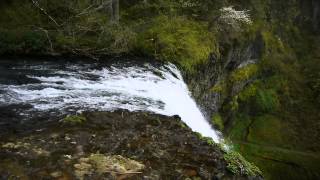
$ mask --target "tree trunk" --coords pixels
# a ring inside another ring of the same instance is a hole
[[[113,7],[112,3],[113,5],[113,0],[104,0],[106,1],[102,3],[105,3],[103,4],[105,8],[106,14],[109,18],[110,21],[113,21]]]
[[[119,0],[112,0],[112,4],[113,14],[113,21],[116,23],[118,23],[120,19],[119,14]]]
[[[319,28],[320,22],[320,2],[316,0],[314,0],[312,1],[313,9],[313,16],[312,20],[313,19],[312,21],[314,30],[316,31],[320,30],[317,28]]]
[[[119,0],[107,0],[109,1],[107,6],[106,7],[106,11],[107,11],[109,16],[112,23],[118,23],[120,18],[119,15]]]

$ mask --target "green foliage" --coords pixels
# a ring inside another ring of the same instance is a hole
[[[42,11],[30,1],[21,0],[23,1],[14,0],[0,8],[4,15],[0,17],[1,32],[0,43],[1,49],[0,53],[33,54],[36,52],[44,54],[49,53],[53,50],[58,53],[66,53],[71,54],[97,56],[101,55],[127,53],[131,51],[136,40],[136,33],[127,25],[111,23],[106,12],[95,10],[95,6],[100,5],[88,0],[75,0],[39,1],[39,6],[45,11]],[[53,18],[51,20],[48,15]],[[57,24],[53,22],[54,20]]]
[[[86,33],[79,32],[70,36],[68,33],[63,32],[59,32],[55,37],[54,43],[56,48],[63,51],[67,51],[71,49],[75,49],[89,53],[94,55],[115,54],[127,53],[131,51],[133,47],[136,42],[136,33],[132,31],[129,27],[119,24],[104,24],[101,28],[91,35]]]
[[[4,8],[0,7],[4,15],[0,17],[0,23],[5,31],[12,31],[9,27],[16,28],[34,27],[35,29],[39,29],[40,34],[46,38],[27,37],[26,43],[31,50],[26,49],[26,53],[33,54],[32,50],[45,54],[52,50],[57,53],[63,53],[90,56],[90,57],[103,55],[129,53],[140,54],[154,56],[155,58],[176,63],[191,73],[196,65],[205,63],[208,59],[211,52],[219,57],[219,51],[214,32],[210,32],[206,20],[209,9],[220,9],[212,5],[216,4],[220,6],[222,2],[203,2],[196,0],[190,0],[172,1],[166,0],[144,1],[121,1],[121,22],[118,24],[111,23],[105,11],[95,9],[100,3],[87,0],[75,0],[39,1],[39,6],[45,10],[43,12],[30,1],[24,0],[21,1],[15,0],[10,3],[2,3]],[[11,39],[3,33],[4,38],[0,39],[0,43],[7,49],[2,49],[0,53],[6,52],[21,53],[19,50],[22,43]],[[23,36],[23,32],[11,35],[12,37],[19,36]]]
[[[31,3],[26,0],[11,0],[11,2],[6,4],[4,2],[0,2],[0,9],[1,13],[0,20],[0,26],[1,28],[5,28],[13,30],[22,27],[26,28],[28,26],[41,24],[42,19],[41,16],[38,11],[36,11],[34,7]]]
[[[233,103],[236,98],[239,106],[235,114],[232,107],[228,105],[228,115],[233,114],[228,133],[228,137],[240,146],[239,148],[245,157],[254,162],[263,170],[267,177],[279,177],[277,173],[286,173],[291,174],[292,166],[288,166],[285,162],[295,163],[302,167],[310,170],[317,166],[316,164],[304,166],[307,158],[299,163],[293,158],[286,158],[293,153],[287,151],[292,148],[296,154],[302,148],[301,154],[307,149],[316,149],[315,145],[319,140],[313,136],[311,132],[320,131],[316,126],[316,118],[317,106],[314,102],[314,95],[306,83],[313,79],[309,76],[317,77],[316,73],[319,66],[315,65],[318,61],[314,57],[316,53],[310,50],[317,48],[310,46],[310,38],[307,44],[308,35],[305,34],[305,41],[300,36],[302,31],[296,29],[289,24],[283,23],[281,27],[285,27],[280,33],[278,29],[280,26],[275,22],[270,22],[270,28],[263,24],[266,22],[260,21],[261,25],[254,25],[252,32],[257,31],[261,33],[264,44],[261,60],[257,65],[259,70],[256,75],[249,77],[249,81],[239,93],[228,99],[229,103]],[[227,92],[232,92],[232,88],[237,87],[235,82],[230,81],[227,87]],[[275,165],[273,161],[265,161],[268,158],[280,161]],[[269,147],[271,150],[264,150]],[[266,158],[262,160],[261,156]],[[255,154],[251,154],[253,150]],[[243,80],[240,78],[233,78],[238,79]]]
[[[110,51],[111,53],[115,54],[126,53],[132,51],[136,43],[137,34],[131,29],[129,27],[125,26],[122,26],[116,25],[112,27],[109,33]],[[100,45],[104,43],[102,40],[102,43],[100,41]],[[108,37],[108,35],[104,35],[104,37]]]
[[[63,119],[62,120],[63,123],[74,125],[78,124],[82,124],[86,122],[86,117],[85,117],[82,115],[69,115],[67,116]]]
[[[20,28],[22,29],[9,30],[5,29],[0,29],[0,53],[3,54],[12,54],[18,52],[22,54],[32,53],[37,54],[43,52],[43,50],[47,47],[48,49],[48,41],[46,37],[45,33],[39,30],[38,31],[30,29],[24,29]]]
[[[279,96],[277,92],[276,93],[277,87],[276,83],[275,83],[270,87],[266,87],[271,81],[270,82],[266,81],[263,83],[260,81],[256,81],[250,84],[241,91],[238,96],[239,98],[238,100],[240,101],[241,105],[249,106],[252,111],[256,111],[254,112],[256,113],[275,112],[279,108],[280,104]]]
[[[309,86],[310,86],[314,93],[315,99],[320,105],[320,69],[318,64],[316,64],[314,65],[309,67],[308,70],[309,71],[308,76],[308,80],[307,82]],[[316,61],[320,62],[320,58]]]
[[[139,49],[143,51],[147,54],[152,55],[160,59],[168,61],[175,62],[181,65],[184,69],[192,71],[194,66],[202,63],[206,62],[208,58],[210,53],[214,50],[214,37],[207,31],[207,27],[205,23],[198,22],[190,20],[184,17],[177,17],[159,16],[153,20],[151,28],[144,33],[140,34],[139,41]]]
[[[213,125],[215,125],[221,132],[224,128],[224,123],[222,117],[221,118],[220,114],[216,114],[212,117],[212,121],[211,119]]]
[[[224,156],[224,157],[228,164],[227,163],[227,168],[233,173],[239,175],[259,176],[263,175],[262,174],[262,173],[258,167],[257,167],[253,164],[247,161],[242,155],[235,151],[228,151]]]

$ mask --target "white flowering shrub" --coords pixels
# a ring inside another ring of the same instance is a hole
[[[197,1],[193,0],[179,0],[178,2],[180,3],[183,8],[190,8],[195,7],[200,5],[201,4]]]
[[[251,21],[250,15],[248,10],[239,11],[235,10],[232,6],[228,7],[225,7],[220,9],[220,13],[219,21],[221,24],[225,24],[229,25],[235,30],[240,31],[242,25],[248,25],[252,24],[252,19]]]

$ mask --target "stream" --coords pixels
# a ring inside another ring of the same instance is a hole
[[[82,61],[67,61],[62,59],[54,61],[39,60],[35,61],[15,60],[0,60],[0,115],[0,125],[4,123],[5,114],[8,109],[13,112],[15,116],[25,123],[30,119],[36,117],[55,117],[67,114],[79,113],[83,111],[113,111],[119,109],[125,109],[131,111],[146,111],[169,116],[178,115],[192,130],[200,133],[204,136],[212,137],[215,142],[219,142],[220,136],[218,132],[214,130],[204,117],[190,93],[180,71],[172,64],[166,64],[144,61],[111,61],[107,63]]]

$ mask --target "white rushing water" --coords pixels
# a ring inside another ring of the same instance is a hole
[[[21,85],[0,85],[0,90],[5,91],[0,96],[0,104],[9,103],[24,103],[31,104],[33,108],[39,111],[47,111],[56,109],[62,111],[67,108],[73,110],[96,110],[109,111],[117,109],[126,109],[132,111],[148,111],[170,116],[175,115],[179,115],[185,123],[195,131],[200,133],[204,136],[212,137],[215,142],[219,142],[219,135],[208,123],[192,98],[179,70],[174,65],[169,64],[158,67],[146,63],[140,66],[111,66],[98,69],[88,68],[84,66],[71,65],[62,70],[58,69],[50,73],[43,75],[27,74],[28,78],[34,79],[41,82]],[[28,67],[37,70],[38,66],[32,67]]]

